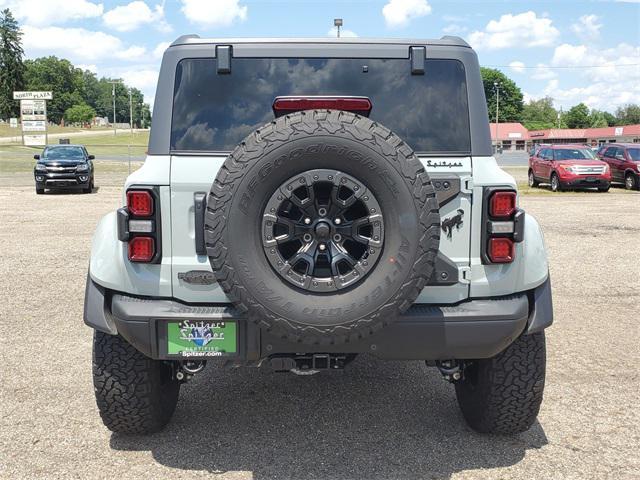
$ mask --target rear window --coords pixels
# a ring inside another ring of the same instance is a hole
[[[172,151],[230,151],[245,137],[257,128],[274,119],[272,105],[275,97],[291,95],[331,95],[368,97],[373,105],[369,117],[391,129],[418,152],[433,153],[470,153],[469,117],[464,66],[456,60],[426,60],[425,75],[411,75],[409,61],[405,59],[303,59],[233,58],[231,74],[217,74],[216,59],[184,59],[177,66],[173,105],[171,147]]]

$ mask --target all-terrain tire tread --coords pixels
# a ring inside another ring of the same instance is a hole
[[[250,313],[249,319],[275,335],[290,341],[312,344],[334,344],[356,341],[377,331],[408,308],[414,301],[432,274],[439,245],[440,231],[439,207],[434,189],[421,162],[408,145],[388,129],[367,118],[343,111],[327,110],[316,110],[299,112],[280,117],[251,134],[233,150],[223,164],[210,190],[205,218],[205,243],[214,274],[222,289],[237,308]],[[240,283],[232,265],[227,260],[229,252],[224,226],[228,218],[233,197],[241,180],[253,163],[270,151],[284,143],[297,138],[301,134],[341,135],[366,144],[386,157],[389,164],[402,175],[412,191],[419,220],[423,234],[419,240],[416,257],[410,272],[402,285],[389,301],[375,312],[346,325],[326,326],[311,326],[292,322],[273,313],[258,303],[251,293]]]
[[[111,431],[129,434],[145,434],[159,431],[168,423],[174,411],[178,398],[179,384],[175,379],[162,383],[163,374],[162,369],[171,368],[161,361],[150,359],[141,353],[119,336],[95,331],[93,350],[93,381],[97,405],[103,422]]]
[[[544,331],[528,335],[522,335],[503,351],[493,358],[477,361],[477,376],[474,386],[464,384],[472,379],[466,379],[456,384],[456,393],[462,412],[470,426],[477,431],[484,433],[515,434],[528,430],[538,415],[542,400],[545,381],[546,352]]]

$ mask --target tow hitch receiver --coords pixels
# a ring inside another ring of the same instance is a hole
[[[351,361],[355,358],[355,355],[339,354],[298,354],[300,355],[280,356],[272,356],[269,360],[269,364],[272,369],[277,372],[292,372],[299,375],[310,375],[318,373],[322,370],[341,370]]]
[[[463,378],[464,368],[464,363],[460,361],[454,360],[445,360],[443,361],[437,361],[436,365],[446,381],[453,383],[458,381]]]

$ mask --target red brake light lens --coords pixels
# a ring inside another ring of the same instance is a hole
[[[493,194],[490,203],[490,216],[498,218],[508,218],[516,211],[516,193],[512,191],[498,191]]]
[[[513,261],[514,257],[514,243],[512,239],[508,238],[490,238],[489,243],[488,256],[493,263],[509,263]]]
[[[155,243],[153,237],[139,236],[131,239],[128,244],[128,257],[130,261],[137,262],[150,262],[153,258],[155,254]]]
[[[127,206],[130,213],[135,216],[140,217],[147,217],[153,215],[153,196],[147,191],[139,191],[133,190],[127,192]]]
[[[276,117],[298,111],[317,109],[328,109],[348,111],[362,115],[368,116],[372,108],[372,104],[369,98],[365,97],[338,97],[316,96],[301,97],[285,96],[276,97],[272,107]]]

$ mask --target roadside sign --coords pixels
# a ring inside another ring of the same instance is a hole
[[[46,132],[46,122],[41,120],[23,120],[22,125],[22,132]]]
[[[31,120],[46,121],[46,100],[20,100],[20,108],[22,120]]]
[[[10,123],[9,121],[10,127],[11,128],[17,128],[18,126],[18,122],[17,118],[10,118]]]
[[[42,146],[46,145],[48,140],[47,133],[46,100],[52,100],[52,91],[14,91],[13,96],[14,100],[20,100],[20,108],[23,145],[28,146]],[[12,123],[15,120],[17,125],[17,119],[10,119]]]
[[[13,91],[13,100],[52,100],[52,91]]]
[[[23,144],[26,146],[45,146],[47,143],[47,134],[23,134]]]

